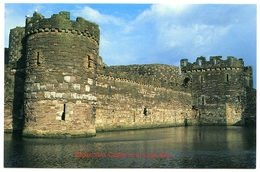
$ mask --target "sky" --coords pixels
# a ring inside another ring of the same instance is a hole
[[[70,12],[71,20],[75,20],[79,16],[98,24],[100,28],[100,49],[99,54],[107,65],[153,64],[156,63],[180,66],[180,60],[185,58],[194,63],[197,57],[204,56],[208,61],[210,56],[221,56],[225,60],[227,56],[233,56],[237,58],[243,58],[245,66],[253,66],[254,86],[256,88],[256,60],[257,24],[257,4],[200,4],[191,4],[187,3],[183,4],[151,3],[95,3],[42,3],[36,4],[22,3],[5,3],[4,5],[4,47],[8,47],[8,39],[10,29],[25,25],[25,16],[28,15],[32,16],[35,9],[46,18],[50,18],[52,14],[57,14],[61,11],[66,11]]]

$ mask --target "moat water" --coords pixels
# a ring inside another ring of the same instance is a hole
[[[220,126],[190,126],[186,127],[181,127],[167,128],[109,132],[97,133],[97,137],[85,138],[48,139],[38,138],[22,138],[18,135],[8,134],[4,134],[4,167],[47,168],[226,168],[250,168],[248,169],[256,168],[256,131],[255,127]]]

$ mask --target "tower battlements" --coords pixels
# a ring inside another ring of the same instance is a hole
[[[183,59],[180,61],[181,71],[184,72],[188,71],[190,72],[194,71],[211,70],[224,70],[233,69],[242,68],[244,67],[244,63],[243,59],[238,59],[232,56],[228,56],[226,60],[222,60],[222,56],[210,56],[210,60],[206,62],[206,58],[202,56],[196,59],[196,62],[192,63],[188,62],[188,59]]]
[[[99,43],[99,37],[100,33],[98,25],[92,22],[87,21],[83,18],[82,17],[78,17],[77,16],[76,21],[70,20],[70,13],[68,12],[62,11],[58,13],[60,14],[55,14],[50,17],[52,18],[46,18],[42,15],[40,13],[34,12],[33,17],[27,17],[26,20],[26,35],[30,35],[35,33],[44,32],[59,32],[76,34],[86,36],[94,40],[98,43]]]

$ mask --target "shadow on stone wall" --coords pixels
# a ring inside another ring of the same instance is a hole
[[[16,65],[16,69],[14,81],[14,92],[13,105],[12,114],[13,122],[12,124],[13,128],[13,132],[22,132],[22,131],[24,127],[24,106],[23,108],[24,101],[24,97],[25,79],[25,72],[26,62],[25,55],[22,55],[20,59],[17,61]]]

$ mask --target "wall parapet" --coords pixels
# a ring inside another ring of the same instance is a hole
[[[182,91],[188,91],[187,89],[183,87],[183,79],[181,74],[180,73],[180,68],[175,66],[162,64],[145,64],[141,65],[126,65],[114,66],[110,66],[102,67],[104,68],[98,70],[98,73],[105,75],[113,76],[119,78],[131,80],[138,83],[148,85],[152,85],[156,87],[162,87],[175,90]]]
[[[146,84],[141,82],[137,82],[133,80],[122,78],[112,76],[100,74],[97,74],[97,78],[101,78],[100,79],[102,78],[106,80],[114,80],[116,81],[128,83],[142,86],[146,86],[148,87],[157,90],[155,89],[168,90],[173,90],[174,92],[174,89],[170,89],[166,87],[166,88],[161,86],[157,86],[149,84]],[[183,90],[183,94],[191,94],[188,92],[184,92]],[[99,82],[97,82],[97,86],[99,86]]]
[[[70,20],[70,14],[71,13],[62,11],[58,14],[55,14],[50,17],[52,18],[44,18],[40,13],[34,12],[33,17],[27,17],[26,20],[26,35],[30,35],[35,33],[44,32],[54,32],[69,33],[81,35],[86,36],[94,40],[98,43],[99,41],[99,37],[100,33],[98,25],[92,22],[87,21],[81,17],[77,17],[76,21],[74,21]]]
[[[244,68],[244,63],[243,59],[238,59],[232,56],[228,56],[226,60],[222,60],[222,56],[210,56],[210,60],[206,62],[206,58],[202,56],[196,59],[196,62],[192,63],[189,62],[188,59],[181,59],[180,64],[182,73],[183,72],[188,72],[186,71],[192,72],[196,72],[210,70],[214,71],[215,70],[233,70],[231,69],[239,70],[240,68]]]

